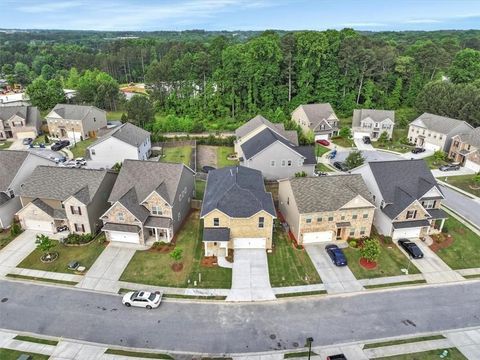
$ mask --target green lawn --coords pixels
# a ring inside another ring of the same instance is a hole
[[[17,360],[21,354],[27,354],[31,356],[31,360],[48,360],[50,356],[49,355],[45,355],[20,351],[5,349],[0,349],[0,359],[3,360]]]
[[[331,142],[341,147],[349,148],[350,147],[354,147],[355,145],[353,139],[346,139],[342,137],[338,136],[336,137],[331,138]]]
[[[372,146],[376,148],[389,150],[397,152],[402,153],[410,152],[414,147],[414,146],[402,144],[400,141],[406,138],[408,133],[408,128],[394,128],[392,138],[393,139],[385,144],[382,144],[377,141],[372,141]]]
[[[453,269],[475,268],[480,267],[480,258],[479,254],[480,248],[480,236],[479,236],[465,226],[453,216],[450,216],[445,222],[444,227],[453,238],[454,240],[452,245],[447,248],[440,249],[436,254]]]
[[[106,349],[105,354],[119,355],[121,356],[151,359],[172,359],[174,358],[167,354],[157,353],[129,351],[116,349]]]
[[[444,339],[446,338],[442,335],[431,335],[433,336],[428,336],[413,338],[411,338],[396,340],[387,341],[375,343],[370,343],[365,345],[363,349],[368,349],[382,347],[411,343],[426,341],[433,340],[439,340]]]
[[[362,267],[359,263],[361,256],[359,250],[350,247],[343,250],[347,258],[349,268],[353,273],[357,279],[361,279],[383,277],[401,275],[405,275],[400,269],[404,268],[409,270],[409,274],[417,274],[420,272],[398,248],[395,244],[392,243],[388,245],[383,244],[380,240],[381,247],[381,251],[376,269],[368,270]]]
[[[190,165],[190,161],[192,150],[192,146],[182,146],[180,147],[164,147],[163,152],[163,156],[161,159],[162,162],[179,163],[183,163],[188,166]]]
[[[317,144],[316,143],[315,150],[315,155],[318,157],[320,157],[324,154],[330,151],[330,149],[321,145]]]
[[[55,241],[57,245],[51,250],[59,253],[59,256],[57,260],[51,263],[43,263],[39,260],[43,252],[37,249],[36,249],[23,260],[17,267],[22,268],[64,273],[72,273],[74,272],[68,269],[68,263],[74,260],[78,261],[81,265],[86,267],[88,270],[105,248],[105,238],[103,233],[88,245],[84,246],[76,246],[68,247]]]
[[[317,171],[326,172],[334,172],[334,170],[326,165],[322,163],[317,163],[315,167],[315,168]]]
[[[183,268],[180,272],[175,272],[170,268],[174,262],[169,253],[163,253],[152,249],[145,251],[137,251],[125,270],[120,279],[122,281],[133,282],[159,286],[178,287],[193,287],[193,282],[199,279],[199,274],[201,274],[201,281],[198,285],[199,288],[231,288],[231,269],[227,269],[218,267],[205,267],[200,264],[203,257],[202,227],[199,217],[199,211],[194,211],[189,217],[176,237],[176,247],[183,249],[183,257],[181,261],[183,264]]]
[[[196,190],[196,199],[202,200],[203,198],[206,185],[206,181],[200,180],[196,180],[195,184]]]
[[[221,146],[217,148],[217,168],[218,168],[237,165],[239,161],[233,160],[228,160],[227,157],[230,154],[234,153],[234,148],[232,147]]]
[[[410,354],[406,354],[386,357],[376,358],[376,360],[438,360],[445,349],[437,349],[439,350],[434,350]],[[448,355],[442,359],[451,360],[469,360],[460,353],[460,351],[455,348],[447,348]]]
[[[480,197],[480,183],[475,181],[475,175],[464,175],[460,176],[454,176],[448,177],[447,182],[452,185],[472,194]]]
[[[96,138],[91,138],[81,141],[77,141],[74,145],[72,141],[72,145],[70,149],[70,150],[75,158],[80,157],[85,157],[86,155],[86,148],[97,140]]]
[[[450,162],[443,160],[436,160],[433,155],[425,158],[424,159],[431,170],[432,169],[438,169],[440,166],[448,164]]]
[[[34,139],[33,143],[36,144],[50,144],[52,142],[49,138],[48,135],[44,135],[46,134],[38,136],[36,139]],[[45,136],[47,136],[47,137],[49,141],[50,142],[46,142],[45,140]]]
[[[108,111],[106,117],[107,117],[107,121],[115,120],[120,121],[121,119],[122,114],[126,112],[124,111]]]
[[[10,229],[7,230],[1,231],[0,232],[0,250],[2,249],[10,243],[16,236],[12,236],[10,232]]]
[[[273,287],[277,287],[301,285],[316,284],[321,283],[321,279],[311,261],[305,250],[299,250],[295,248],[285,232],[281,229],[280,225],[275,226],[273,241],[273,252],[268,255],[268,261],[270,282]]]
[[[8,141],[0,141],[0,150],[4,150],[10,148],[10,147],[13,143],[14,142]]]

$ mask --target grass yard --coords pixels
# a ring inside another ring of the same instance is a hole
[[[13,143],[14,142],[8,141],[0,141],[0,150],[4,150],[10,148],[10,147]]]
[[[435,253],[453,269],[475,268],[480,267],[480,258],[479,254],[480,246],[480,237],[471,230],[466,227],[462,223],[452,216],[450,216],[445,222],[444,227],[453,238],[454,239],[453,244],[446,248],[441,249]]]
[[[448,177],[447,182],[452,185],[472,194],[476,196],[480,197],[480,182],[476,182],[475,179],[475,175],[463,175],[459,176],[452,176]],[[443,176],[441,179],[444,180]]]
[[[234,153],[234,147],[221,146],[217,148],[217,168],[220,168],[230,166],[238,165],[239,162],[235,160],[229,160],[228,161],[227,156]]]
[[[468,360],[460,351],[455,348],[449,348],[447,349],[440,349],[410,354],[406,354],[386,357],[376,358],[376,360],[436,360],[440,359],[440,355],[442,354],[444,350],[448,350],[448,356],[442,358],[448,360]]]
[[[42,255],[42,251],[36,249],[25,258],[17,267],[22,268],[64,273],[72,273],[74,272],[68,269],[68,263],[74,260],[78,261],[81,265],[86,267],[88,270],[105,248],[105,238],[103,234],[99,236],[88,245],[84,246],[76,246],[68,247],[56,241],[57,244],[51,251],[60,253],[57,260],[51,263],[42,263],[40,259]]]
[[[117,349],[106,349],[105,354],[117,355],[121,356],[151,359],[171,359],[173,360],[173,357],[169,356],[168,354],[144,352],[129,351]]]
[[[75,145],[74,146],[72,142],[72,146],[70,148],[70,150],[75,158],[80,157],[85,157],[86,153],[86,148],[97,140],[96,138],[90,138],[82,141],[77,141]]]
[[[317,144],[316,143],[315,150],[315,155],[318,157],[320,157],[326,153],[330,151],[330,149],[321,145]]]
[[[285,232],[277,225],[274,230],[273,245],[274,245],[273,252],[267,255],[269,271],[270,282],[273,287],[279,287],[301,285],[316,284],[321,283],[320,277],[305,250],[298,250],[292,246],[292,243]]]
[[[405,275],[400,269],[405,268],[409,270],[409,274],[417,274],[420,272],[398,248],[395,244],[392,243],[388,245],[383,244],[383,242],[379,241],[381,245],[381,253],[375,269],[369,270],[362,267],[359,263],[361,257],[359,249],[349,247],[343,250],[347,258],[349,268],[353,273],[357,279],[361,279],[383,277],[401,275]]]
[[[413,338],[411,338],[396,340],[387,341],[375,343],[370,343],[365,345],[363,349],[368,349],[381,347],[397,345],[403,344],[407,344],[418,342],[433,340],[437,340],[444,339],[446,338],[442,335],[431,335],[433,336],[428,336]]]
[[[322,172],[334,172],[334,170],[326,165],[322,163],[317,163],[315,167],[316,170]]]
[[[36,138],[34,139],[33,144],[48,144],[52,143],[52,142],[49,137],[50,136],[43,134],[45,135],[40,135]],[[47,136],[48,142],[45,141],[45,136]]]
[[[16,236],[12,236],[10,230],[8,229],[9,230],[0,231],[0,250],[7,246],[17,235]]]
[[[392,138],[393,139],[385,144],[382,144],[377,141],[372,141],[372,146],[376,148],[394,151],[396,152],[403,153],[410,152],[414,147],[414,146],[402,144],[400,141],[406,138],[408,133],[408,128],[394,128]]]
[[[433,155],[425,158],[424,159],[431,170],[432,169],[439,169],[437,168],[443,165],[449,164],[449,162],[444,160],[436,160]]]
[[[123,113],[127,113],[124,111],[108,111],[106,117],[108,122],[109,121],[116,120],[120,121]]]
[[[31,356],[31,360],[48,360],[50,356],[49,355],[45,355],[33,353],[23,352],[25,351],[19,351],[7,349],[0,349],[0,359],[5,360],[17,360],[21,354],[26,354]]]
[[[175,272],[170,268],[174,262],[169,253],[160,252],[152,249],[145,251],[137,251],[125,270],[120,279],[122,281],[140,283],[159,286],[176,287],[186,287],[193,286],[193,281],[198,280],[200,272],[202,281],[198,286],[200,288],[231,288],[231,269],[226,269],[218,267],[214,267],[208,268],[201,265],[201,261],[203,257],[203,245],[201,237],[202,231],[199,216],[199,211],[191,212],[189,217],[176,237],[176,246],[184,251],[182,259],[183,267],[181,271]]]
[[[163,150],[163,156],[161,159],[162,162],[179,163],[183,163],[188,166],[190,165],[190,161],[192,150],[192,146],[182,146],[180,147],[165,147]]]
[[[338,136],[337,137],[333,137],[331,138],[331,142],[341,147],[347,148],[356,146],[355,145],[353,139],[348,139]]]
[[[206,181],[200,180],[196,180],[195,184],[196,190],[196,199],[202,200],[204,195],[204,193],[206,186]]]

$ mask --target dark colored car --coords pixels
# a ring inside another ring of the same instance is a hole
[[[341,171],[345,172],[349,171],[349,170],[348,166],[343,162],[337,161],[333,163],[334,167],[340,170]]]
[[[208,173],[210,171],[215,170],[215,168],[211,166],[204,166],[203,165],[202,170],[204,173]]]
[[[453,171],[461,169],[459,164],[448,164],[446,165],[440,166],[439,169],[441,171]]]
[[[60,226],[56,228],[57,232],[61,232],[69,230],[67,229],[69,228],[65,225],[61,226]]]
[[[327,356],[327,360],[348,360],[345,356],[344,354],[335,354],[337,355],[333,355]]]
[[[347,260],[343,252],[337,245],[332,244],[325,246],[325,249],[327,253],[330,257],[333,263],[337,266],[346,266],[347,264]]]
[[[417,259],[423,258],[424,256],[423,252],[420,249],[415,243],[407,239],[401,239],[397,241],[399,242],[398,243],[412,258]]]
[[[51,146],[51,150],[54,151],[58,151],[70,145],[70,141],[68,140],[62,140],[58,142],[57,142]]]
[[[366,144],[371,144],[371,140],[369,136],[364,136],[363,139],[363,143]]]
[[[29,145],[33,142],[33,138],[24,138],[22,142],[23,145]]]
[[[416,154],[420,153],[425,152],[425,149],[420,147],[416,147],[410,151],[414,154]]]
[[[322,140],[317,140],[316,142],[321,145],[325,146],[329,146],[330,144],[330,142],[324,139],[320,139]]]

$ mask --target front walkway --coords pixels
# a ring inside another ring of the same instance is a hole
[[[267,256],[265,249],[235,249],[235,254],[232,275],[232,286],[226,300],[229,301],[256,301],[275,300],[276,298],[272,290],[269,279]]]
[[[322,280],[322,281],[328,294],[355,292],[365,290],[361,284],[355,277],[348,266],[340,267],[335,266],[332,262],[325,250],[326,243],[320,244],[309,244],[304,246]]]

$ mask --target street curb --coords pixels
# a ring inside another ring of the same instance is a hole
[[[437,182],[446,187],[450,189],[468,197],[474,200],[480,200],[480,198],[466,191],[452,185],[447,182],[445,182],[436,178]]]

